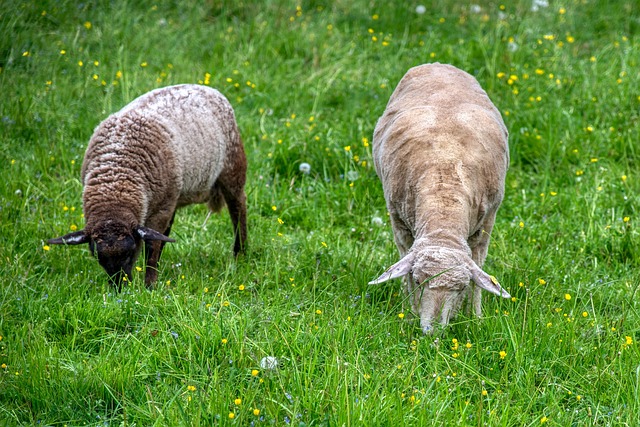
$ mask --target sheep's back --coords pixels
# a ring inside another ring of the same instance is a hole
[[[414,169],[453,161],[460,162],[469,168],[495,168],[504,175],[508,166],[508,133],[500,114],[474,78],[468,74],[452,66],[440,64],[427,64],[410,69],[400,82],[392,95],[385,111],[376,125],[373,141],[374,160],[378,173],[383,180],[388,173],[381,169]]]
[[[419,204],[428,198],[431,205],[444,206],[452,200],[469,211],[471,218],[479,218],[488,210],[498,209],[504,193],[504,181],[509,160],[507,130],[499,113],[475,79],[466,73],[448,65],[430,64],[411,69],[403,78],[392,95],[385,111],[377,123],[372,144],[374,165],[382,182],[388,205],[397,207],[410,224]],[[471,219],[470,224],[473,229],[475,219]]]
[[[146,94],[135,100],[121,111],[122,115],[132,110],[151,118],[164,126],[170,134],[169,142],[174,153],[180,190],[179,206],[207,201],[211,188],[222,170],[229,150],[239,143],[239,138],[233,110],[226,98],[216,90],[205,86],[195,85],[178,85],[155,90]]]

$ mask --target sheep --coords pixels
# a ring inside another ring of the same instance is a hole
[[[451,65],[434,63],[412,67],[399,82],[375,128],[372,144],[374,166],[381,181],[395,241],[401,259],[369,284],[375,284],[405,276],[405,290],[411,302],[413,312],[419,314],[421,328],[425,334],[432,333],[434,321],[446,325],[466,301],[472,304],[475,315],[481,316],[481,289],[509,299],[509,293],[491,276],[482,270],[497,212],[503,198],[505,178],[509,163],[508,132],[499,112],[474,77]]]
[[[106,119],[96,127],[85,154],[81,172],[83,184],[83,210],[85,217],[85,228],[47,241],[51,244],[75,245],[88,243],[92,255],[96,256],[109,277],[111,284],[120,290],[124,280],[129,277],[144,242],[146,257],[145,283],[150,289],[157,278],[157,266],[165,243],[176,241],[168,237],[174,220],[176,209],[190,204],[207,203],[212,211],[217,212],[227,205],[235,233],[234,256],[244,251],[247,237],[245,184],[247,161],[233,110],[227,99],[218,91],[210,87],[192,84],[184,84],[157,89],[142,95]]]

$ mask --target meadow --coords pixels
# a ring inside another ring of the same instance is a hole
[[[106,1],[106,0],[0,2],[0,395],[0,425],[85,426],[291,425],[296,426],[408,425],[511,426],[640,426],[640,235],[640,148],[640,6],[635,0],[491,1],[386,2],[377,0]],[[405,300],[400,279],[377,286],[366,284],[398,259],[380,183],[370,159],[373,128],[396,84],[410,67],[428,62],[450,63],[476,76],[502,114],[510,133],[511,164],[485,267],[514,297],[507,301],[485,293],[482,319],[461,315],[435,335],[424,337]],[[192,206],[179,211],[161,262],[158,286],[151,292],[145,288],[141,261],[130,285],[118,294],[108,286],[106,274],[85,247],[47,246],[46,240],[83,227],[80,170],[85,147],[97,123],[139,95],[160,86],[195,82],[219,89],[233,104],[249,160],[248,183],[249,248],[237,261],[232,256],[233,234],[227,212],[207,218],[206,206]]]

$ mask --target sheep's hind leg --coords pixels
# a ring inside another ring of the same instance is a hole
[[[212,190],[212,196],[209,204],[212,210],[216,211],[215,208],[221,204],[217,198],[215,193],[216,189],[221,193],[228,208],[233,225],[235,238],[234,245],[234,256],[237,257],[240,252],[244,252],[246,248],[247,232],[246,203],[246,195],[244,189],[246,178],[246,159],[243,151],[239,150],[222,172]]]
[[[238,194],[233,194],[223,187],[222,191],[224,198],[228,207],[234,230],[235,239],[234,244],[234,256],[237,257],[240,252],[244,252],[246,246],[247,232],[246,209],[246,196],[243,190]]]

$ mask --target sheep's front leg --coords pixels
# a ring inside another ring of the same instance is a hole
[[[393,207],[389,209],[390,215],[390,219],[395,243],[399,251],[401,258],[405,256],[409,251],[414,241],[413,235],[410,229],[400,217]]]
[[[487,215],[480,229],[473,235],[469,238],[468,242],[472,252],[472,259],[481,269],[487,256],[490,239],[490,236],[495,222],[496,212],[494,212]],[[478,317],[482,315],[481,304],[482,295],[480,286],[472,284],[473,291],[472,298],[472,303],[474,314]]]
[[[408,253],[415,240],[411,231],[393,208],[389,208],[391,224],[395,243],[397,247],[401,258],[405,257]],[[415,289],[415,286],[409,274],[403,278],[405,294],[411,302],[411,308],[414,313],[419,313],[421,291]]]
[[[150,290],[157,279],[158,273],[158,263],[163,249],[166,242],[157,240],[145,241],[146,261],[145,284]],[[168,237],[169,236],[175,216],[175,209],[163,234]]]

